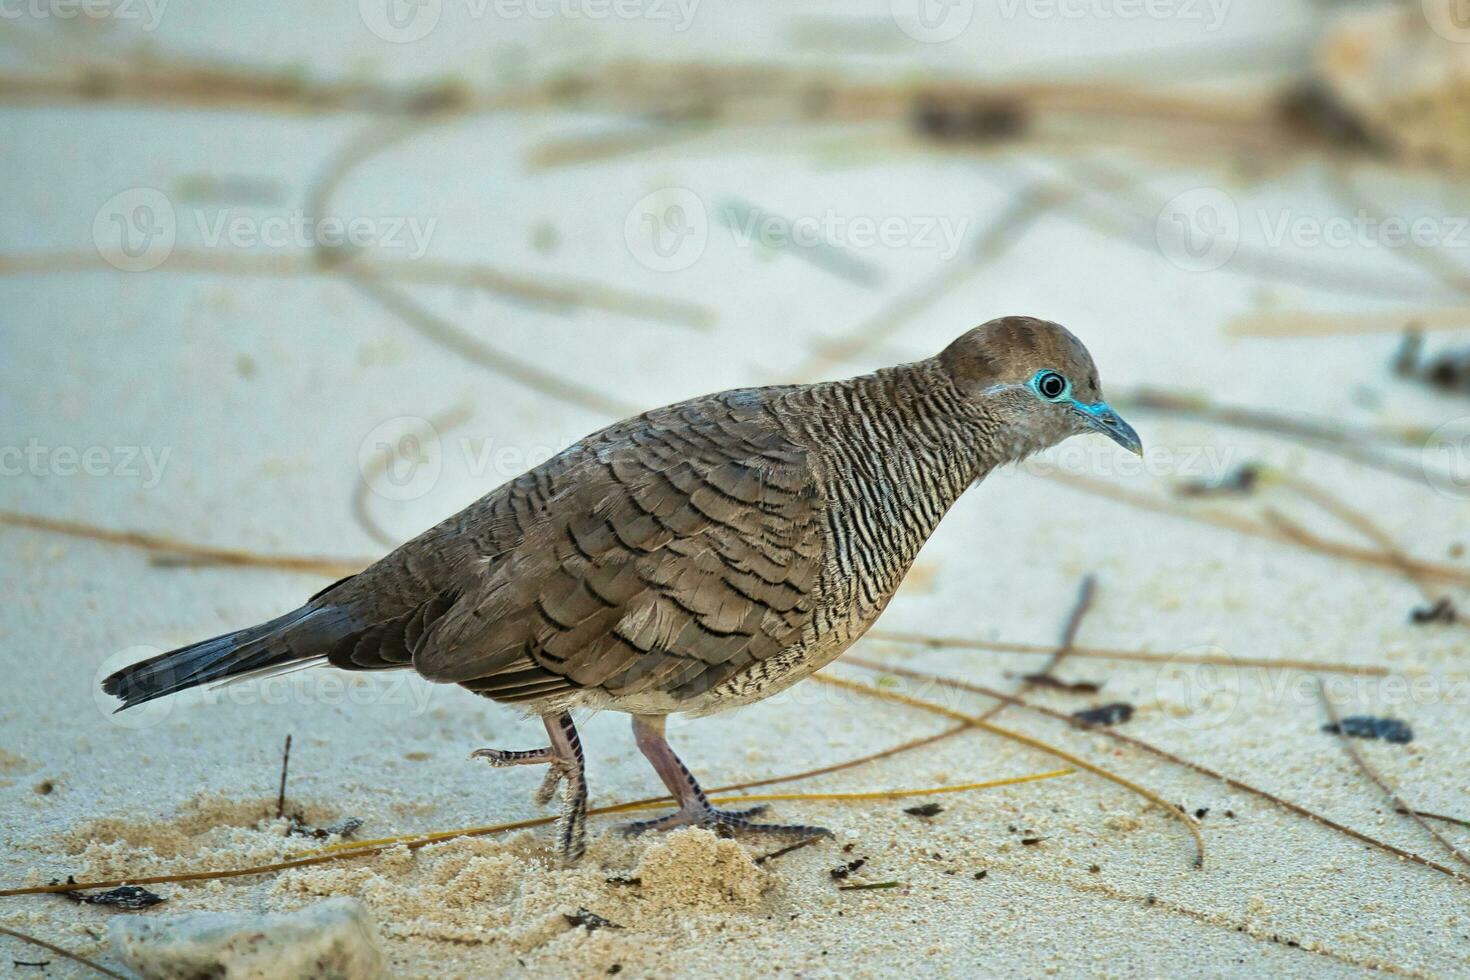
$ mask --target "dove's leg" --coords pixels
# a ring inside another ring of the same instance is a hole
[[[664,817],[625,825],[624,832],[636,834],[651,830],[663,830],[681,826],[702,826],[717,830],[772,833],[792,835],[831,835],[827,829],[815,826],[760,824],[748,819],[767,810],[765,805],[738,811],[723,811],[713,807],[693,776],[673,751],[665,737],[665,717],[634,715],[633,726],[636,743],[678,804],[678,810]]]
[[[586,811],[588,797],[583,752],[570,712],[542,716],[551,744],[547,747],[531,750],[480,749],[472,753],[472,758],[482,758],[495,767],[544,764],[549,767],[546,777],[534,796],[540,806],[549,803],[557,788],[564,780],[561,817],[558,822],[558,850],[564,863],[572,863],[582,855],[585,849]]]

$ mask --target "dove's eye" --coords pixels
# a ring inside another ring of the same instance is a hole
[[[1052,401],[1059,401],[1068,394],[1070,387],[1065,378],[1057,372],[1048,370],[1038,373],[1033,382],[1036,390],[1042,397]]]

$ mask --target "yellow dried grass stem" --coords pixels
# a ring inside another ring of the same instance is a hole
[[[976,728],[1044,752],[1123,787],[1164,809],[1166,813],[1183,823],[1193,838],[1197,848],[1195,868],[1204,868],[1206,848],[1196,820],[1150,790],[1126,778],[1059,748],[1027,735],[997,726],[979,717],[954,710],[942,705],[893,691],[876,688],[823,674],[813,676],[814,681],[842,688],[880,699],[917,708],[967,723]]]
[[[1379,665],[1360,665],[1337,663],[1320,663],[1304,660],[1242,657],[1226,654],[1202,654],[1185,651],[1159,652],[1093,647],[1075,646],[1068,649],[1067,658],[1098,659],[1168,664],[1196,664],[1243,668],[1278,668],[1317,672],[1381,677],[1393,675],[1392,669]],[[866,636],[870,639],[882,642],[918,646],[934,649],[953,649],[1033,655],[1054,655],[1058,649],[1055,645],[987,640],[973,638],[937,636],[910,632],[873,629]]]
[[[1075,769],[1058,769],[1046,772],[950,786],[857,792],[807,793],[782,793],[711,797],[708,802],[715,805],[786,801],[869,801],[954,793],[1016,785],[1050,779],[1075,774]],[[422,840],[426,842],[448,839],[455,836],[477,836],[496,832],[506,825],[492,825],[486,827],[468,828],[425,835],[405,835],[361,841],[342,842],[292,855],[293,858],[366,847],[389,846]],[[589,815],[624,812],[665,807],[670,801],[666,798],[637,801],[589,810]],[[542,818],[545,823],[555,818]]]
[[[235,869],[83,882],[72,882],[0,890],[0,897],[111,888],[128,884],[141,885],[179,883],[257,875],[326,863],[335,860],[371,856],[396,846],[405,846],[412,850],[449,839],[487,835],[552,824],[558,817],[548,816],[481,827],[334,844],[315,851],[303,852],[281,862]],[[1073,769],[1059,769],[1046,772],[950,786],[844,793],[814,793],[764,794],[715,798],[710,801],[717,804],[775,801],[859,801],[954,793],[1029,783],[1074,774]],[[666,805],[668,798],[655,798],[589,809],[588,816],[620,813]]]

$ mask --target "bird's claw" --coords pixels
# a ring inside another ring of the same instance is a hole
[[[822,827],[801,825],[762,824],[753,822],[750,818],[765,812],[769,808],[763,805],[737,811],[721,810],[707,805],[703,807],[683,809],[659,818],[625,824],[621,829],[626,836],[635,836],[651,831],[662,831],[684,826],[704,827],[719,832],[776,834],[794,836],[832,836],[832,831]]]
[[[495,767],[505,767],[517,765],[549,763],[558,758],[550,746],[533,750],[506,750],[490,748],[477,749],[470,754],[470,759],[483,759]]]
[[[509,750],[482,748],[471,753],[470,759],[482,759],[496,768],[524,765],[546,765],[548,770],[544,779],[532,797],[538,806],[547,806],[565,782],[562,813],[559,819],[558,851],[564,864],[573,864],[585,852],[585,785],[581,779],[579,761],[559,755],[553,746],[532,750]]]
[[[495,768],[543,764],[548,766],[546,777],[533,795],[533,799],[538,806],[545,806],[550,803],[562,782],[573,770],[573,765],[557,754],[551,746],[542,749],[528,750],[506,750],[490,748],[481,748],[471,753],[470,759],[483,759]]]

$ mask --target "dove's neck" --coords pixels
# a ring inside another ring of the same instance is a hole
[[[850,536],[852,548],[860,553],[879,590],[895,587],[924,542],[963,491],[994,467],[977,452],[973,419],[968,418],[959,393],[932,362],[916,362],[857,378],[793,389],[783,416],[786,426],[822,460],[821,477],[837,530]]]

